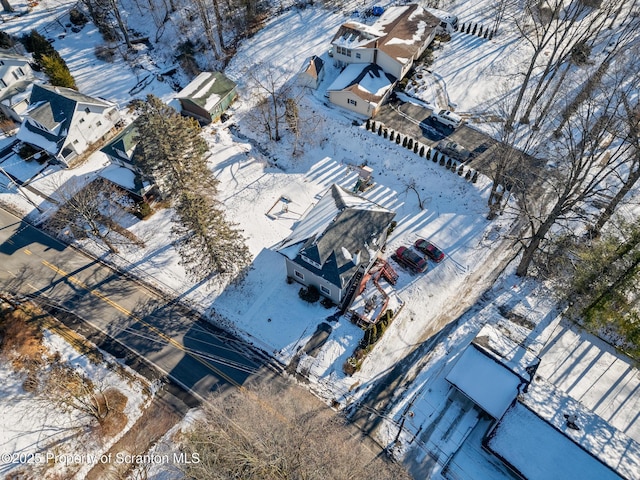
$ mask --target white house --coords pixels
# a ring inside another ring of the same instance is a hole
[[[365,25],[358,22],[347,22],[341,26],[332,41],[334,59],[341,64],[366,63],[374,63],[393,76],[398,79],[402,79],[411,67],[413,63],[425,50],[435,36],[440,20],[417,4],[389,7],[381,17],[371,26]]]
[[[105,138],[121,117],[115,104],[88,96],[68,88],[39,85],[33,85],[29,108],[26,112],[17,136],[18,140],[30,145],[35,149],[45,152],[62,164],[68,166],[71,160],[84,152],[95,142]]]
[[[0,110],[5,116],[18,122],[21,122],[21,115],[27,110],[29,103],[29,99],[33,78],[33,73],[29,61],[26,57],[0,50]]]
[[[373,117],[391,92],[396,80],[393,76],[387,73],[375,64],[349,64],[327,89],[330,101],[334,104],[369,117]]]

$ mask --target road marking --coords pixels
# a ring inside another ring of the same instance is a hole
[[[25,249],[23,250],[25,254],[30,255],[32,255],[32,253],[29,249]]]
[[[79,286],[128,317],[143,325],[168,343],[179,349],[184,353],[200,363],[214,373],[240,389],[244,388],[233,379],[209,363],[205,361],[199,356],[191,353],[181,344],[165,334],[157,328],[138,317],[130,311],[109,298],[96,289],[92,289],[83,282],[58,267],[43,259],[41,263],[61,276],[66,278],[71,282]]]

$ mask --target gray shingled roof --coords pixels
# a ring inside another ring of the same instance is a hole
[[[323,204],[319,209],[325,209],[328,202],[332,199],[335,212],[323,228],[304,240],[302,247],[293,261],[342,289],[350,280],[360,264],[367,264],[372,260],[371,255],[377,253],[381,246],[378,241],[383,236],[394,217],[395,213],[373,202],[353,194],[334,184],[317,205]],[[306,222],[313,221],[314,208],[304,217]],[[301,258],[305,257],[322,266],[318,268]],[[352,259],[357,253],[360,258],[359,264],[355,264]]]

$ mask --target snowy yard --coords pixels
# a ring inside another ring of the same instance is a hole
[[[4,476],[19,475],[18,472],[36,474],[43,478],[83,478],[93,465],[97,464],[102,456],[140,417],[150,399],[149,386],[145,380],[126,368],[115,368],[116,360],[106,354],[102,361],[79,352],[58,334],[44,329],[43,344],[45,348],[43,355],[55,359],[46,368],[51,369],[53,365],[67,365],[75,372],[88,378],[95,387],[104,391],[115,389],[125,395],[126,405],[123,411],[127,422],[118,430],[107,434],[93,423],[92,418],[78,408],[64,408],[55,396],[49,399],[47,392],[35,393],[24,388],[27,376],[24,371],[16,371],[10,362],[3,362],[0,371],[0,396],[3,402],[0,411],[2,455],[0,473]],[[42,382],[45,374],[40,372],[38,381]]]

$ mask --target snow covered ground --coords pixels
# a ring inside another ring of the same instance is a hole
[[[353,377],[344,376],[342,367],[364,333],[344,318],[333,324],[329,339],[316,357],[302,356],[299,367],[308,372],[314,389],[326,399],[353,403],[385,372],[416,347],[437,316],[459,300],[462,283],[475,272],[493,267],[499,260],[494,252],[515,219],[502,217],[489,223],[485,218],[490,182],[483,177],[475,184],[352,123],[354,115],[327,105],[323,93],[339,72],[326,53],[333,34],[351,11],[333,12],[318,8],[292,9],[270,20],[262,31],[241,44],[225,73],[239,83],[241,97],[231,109],[231,121],[205,128],[204,135],[211,147],[210,166],[220,181],[220,196],[231,218],[242,227],[255,261],[246,280],[236,286],[195,285],[187,279],[170,242],[171,210],[161,210],[148,219],[134,223],[129,229],[146,242],[146,248],[125,250],[112,261],[178,295],[227,324],[285,363],[290,361],[332,311],[302,302],[297,295],[299,285],[287,285],[284,260],[273,248],[290,233],[295,224],[333,183],[352,189],[358,176],[351,167],[364,163],[373,168],[375,186],[364,196],[396,212],[398,226],[389,239],[389,253],[422,237],[431,239],[448,255],[442,264],[431,264],[428,273],[415,276],[401,269],[396,291],[406,305]],[[554,300],[539,286],[505,275],[489,298],[461,318],[452,332],[412,371],[415,381],[397,393],[392,410],[378,433],[383,444],[391,444],[403,414],[406,421],[397,452],[419,473],[438,473],[448,460],[448,469],[463,478],[473,470],[477,479],[509,478],[507,471],[476,445],[489,424],[471,404],[453,393],[445,378],[458,356],[485,323],[507,326],[496,305],[505,305],[523,315],[536,326],[527,338],[530,347],[540,352],[558,323]],[[456,32],[436,53],[432,73],[415,85],[416,95],[435,106],[447,102],[472,119],[492,114],[504,95],[514,91],[512,81],[524,56],[520,39],[503,30],[492,41]],[[168,102],[176,93],[154,74],[170,66],[169,59],[152,66],[143,51],[139,57],[143,67],[132,70],[119,59],[112,64],[95,60],[94,48],[101,41],[90,23],[80,33],[50,31],[57,48],[69,64],[81,91],[123,104],[152,92]],[[273,72],[280,86],[293,77],[309,55],[322,55],[327,63],[327,74],[318,92],[307,92],[301,104],[301,113],[315,122],[302,138],[301,155],[292,156],[291,137],[256,148],[250,138],[260,138],[250,117],[254,106],[252,76]],[[612,393],[607,404],[593,407],[622,422],[618,428],[636,429],[635,381],[626,364],[619,365],[624,384],[603,384],[583,371],[579,380],[563,377],[554,367],[567,355],[580,356],[577,341],[566,332],[566,339],[553,343],[541,370],[550,380],[589,399],[592,392],[618,391],[629,395],[622,414]],[[72,176],[87,179],[106,165],[106,158],[98,152],[79,168],[66,171],[47,169],[31,185],[48,195],[52,177],[59,184]],[[38,217],[32,202],[45,212],[51,207],[42,197],[16,187],[4,178],[0,199]],[[450,1],[447,7],[461,19],[490,23],[493,2]],[[18,17],[7,24],[7,31],[19,32],[27,26],[49,23],[51,19],[36,9],[35,16]],[[32,177],[31,167],[9,159],[5,163],[18,178]],[[425,208],[420,210],[416,193],[406,187],[414,180]],[[292,200],[285,212],[278,200],[284,195]],[[604,359],[603,369],[610,371],[618,363]],[[60,4],[43,2],[56,15]],[[162,40],[171,45],[171,31]],[[102,255],[94,244],[85,246]],[[481,460],[483,468],[472,466]]]
[[[20,471],[40,472],[43,478],[82,478],[100,458],[135,422],[142,414],[149,397],[146,382],[130,370],[126,377],[114,370],[112,365],[116,360],[106,354],[104,363],[95,363],[77,351],[59,335],[45,330],[44,344],[49,354],[59,354],[60,362],[67,363],[87,377],[97,386],[104,388],[116,388],[128,397],[124,412],[127,417],[126,425],[119,434],[113,437],[101,437],[96,429],[88,428],[87,418],[76,411],[64,411],[42,395],[37,400],[32,394],[23,390],[24,375],[15,372],[10,364],[4,363],[0,369],[0,396],[2,403],[0,410],[0,421],[2,425],[0,436],[1,453],[11,455],[1,459],[0,474],[7,477]]]

